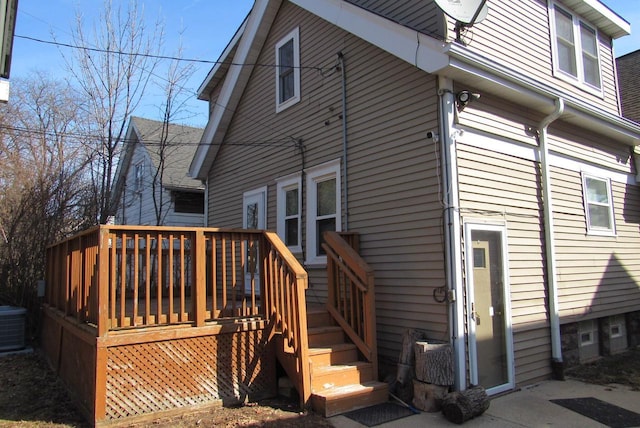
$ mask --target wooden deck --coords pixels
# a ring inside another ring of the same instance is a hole
[[[386,397],[386,386],[362,387],[359,397],[337,397],[335,391],[319,391],[312,378],[341,358],[331,356],[332,350],[311,350],[309,343],[308,317],[305,296],[307,273],[275,234],[267,231],[193,228],[100,226],[51,247],[47,251],[47,283],[42,325],[42,346],[52,365],[72,391],[90,421],[95,425],[142,421],[159,416],[222,403],[236,403],[276,394],[276,358],[297,388],[303,406],[312,405],[325,416]],[[347,376],[345,381],[371,384],[377,377],[377,361],[372,272],[347,242],[335,233],[327,237],[330,296],[326,311],[331,327],[344,333],[323,340],[339,340],[336,353],[358,359],[340,371],[367,366],[367,377]],[[346,347],[353,347],[354,352],[340,353]],[[355,235],[350,235],[351,245],[356,246]],[[310,353],[330,355],[312,357]]]

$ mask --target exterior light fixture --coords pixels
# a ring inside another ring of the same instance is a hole
[[[464,90],[457,93],[456,96],[457,105],[458,111],[462,111],[470,102],[478,100],[481,94],[473,93],[467,90]]]

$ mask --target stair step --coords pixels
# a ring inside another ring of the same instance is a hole
[[[360,361],[354,361],[347,364],[334,365],[317,367],[313,367],[311,387],[313,392],[354,384],[359,384],[373,380],[372,366],[371,363]]]
[[[388,400],[388,384],[383,382],[373,381],[360,384],[356,384],[333,388],[328,389],[317,393],[313,393],[311,397],[311,403],[314,411],[321,414],[325,417],[330,417],[353,410],[366,407],[385,402]]]
[[[344,333],[341,327],[337,326],[324,326],[322,327],[316,327],[308,328],[308,335],[309,347],[313,348],[336,344],[344,343]]]
[[[316,367],[340,364],[342,364],[358,360],[358,355],[356,345],[349,343],[342,343],[340,344],[334,344],[321,347],[311,348],[309,349],[309,353],[312,364],[312,367]]]
[[[335,325],[332,317],[327,310],[323,307],[314,307],[307,310],[307,324],[308,328],[327,326]]]

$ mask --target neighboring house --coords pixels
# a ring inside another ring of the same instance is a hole
[[[204,194],[204,186],[200,180],[193,179],[187,176],[189,165],[202,135],[203,129],[174,124],[167,125],[162,122],[150,120],[132,116],[127,132],[125,145],[116,172],[112,206],[117,224],[192,226],[204,226],[205,199]]]
[[[618,82],[622,108],[622,115],[640,124],[640,49],[620,57],[616,58]]]
[[[431,340],[448,341],[455,347],[456,388],[481,383],[491,395],[561,374],[564,367],[609,352],[615,352],[640,342],[640,193],[631,149],[640,143],[640,127],[622,117],[616,82],[612,42],[630,32],[630,24],[597,0],[489,0],[487,19],[456,34],[456,25],[430,0],[256,0],[251,13],[199,90],[200,98],[210,103],[210,119],[190,167],[190,176],[207,182],[208,224],[221,227],[273,228],[309,271],[308,301],[323,303],[327,298],[326,257],[320,244],[323,230],[359,232],[360,254],[375,271],[377,333],[380,362],[394,373],[406,329],[422,329]]]

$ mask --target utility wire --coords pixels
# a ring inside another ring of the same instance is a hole
[[[200,59],[184,58],[173,56],[160,55],[144,53],[138,53],[128,52],[106,49],[75,45],[72,44],[40,39],[33,37],[21,35],[15,35],[15,37],[40,43],[75,49],[101,53],[126,56],[140,57],[167,60],[215,65],[246,66],[271,67],[276,68],[279,66],[275,64],[268,64],[258,63],[250,64],[219,61],[204,60]],[[313,66],[287,66],[287,68],[295,68],[316,70],[322,72],[325,70],[321,67]]]

